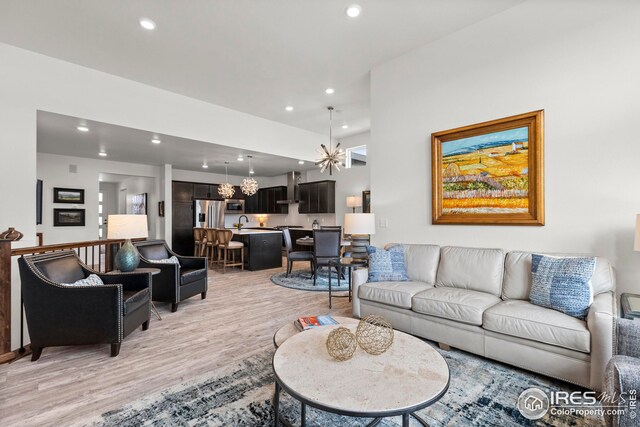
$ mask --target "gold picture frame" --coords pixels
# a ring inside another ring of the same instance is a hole
[[[432,149],[432,224],[514,225],[544,226],[544,109],[518,115],[434,133],[431,135]]]

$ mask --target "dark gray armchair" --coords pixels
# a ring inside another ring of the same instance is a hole
[[[602,405],[616,406],[623,411],[619,414],[609,414],[605,415],[606,424],[610,427],[635,426],[640,426],[640,407],[636,406],[632,408],[630,404],[631,401],[637,402],[640,397],[636,394],[640,393],[640,321],[636,321],[624,319],[618,319],[617,330],[617,351],[608,364],[605,370],[604,386],[605,397],[615,399]]]
[[[314,271],[313,262],[313,251],[293,251],[293,247],[291,235],[289,229],[285,227],[282,231],[284,239],[286,251],[287,260],[287,264],[285,276],[286,278],[291,273],[293,264],[296,261],[305,261],[310,263],[310,268],[312,272]]]
[[[140,254],[140,268],[159,268],[161,272],[153,277],[152,292],[152,301],[171,302],[171,312],[177,311],[179,303],[200,293],[201,298],[205,300],[208,287],[207,257],[187,257],[176,254],[169,248],[164,240],[147,240],[147,241],[132,242]],[[154,263],[153,260],[167,259],[174,256],[179,260],[179,264],[167,263]]]
[[[84,265],[73,251],[58,252],[20,257],[18,261],[20,271],[22,295],[29,334],[31,339],[32,361],[38,360],[44,347],[92,344],[111,344],[111,357],[118,356],[123,339],[139,326],[144,330],[148,330],[150,317],[151,273],[131,273],[111,274],[99,273],[90,269]],[[94,286],[63,286],[87,277],[91,274],[97,274],[105,284]]]

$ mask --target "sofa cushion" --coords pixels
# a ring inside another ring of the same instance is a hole
[[[593,299],[593,294],[590,281],[595,267],[595,257],[568,257],[562,258],[532,254],[532,285],[530,295],[530,302],[536,305],[554,309],[576,318],[585,319]]]
[[[61,257],[39,261],[35,264],[42,274],[50,280],[56,283],[73,283],[86,277],[85,273],[80,264],[79,260],[74,256],[63,256]]]
[[[586,353],[590,353],[590,333],[587,327],[586,322],[554,310],[534,305],[527,301],[517,300],[507,300],[497,304],[485,311],[483,317],[483,328],[495,332],[557,346]]]
[[[501,296],[502,279],[504,264],[504,252],[500,249],[491,249],[456,247],[442,247],[440,253],[440,260],[437,274],[436,287],[450,287],[485,292],[497,296]]]
[[[502,298],[505,299],[514,299],[529,300],[529,296],[531,287],[531,264],[532,252],[513,251],[506,254]],[[594,296],[615,289],[615,282],[612,268],[608,260],[602,257],[596,257],[596,265],[594,273],[591,279]],[[539,253],[543,255],[560,256],[587,256],[578,254],[567,254]]]
[[[122,295],[123,301],[123,315],[125,316],[130,313],[131,313],[140,307],[146,304],[149,304],[149,290],[150,289],[146,288],[138,291],[123,291]]]
[[[201,269],[180,269],[181,281],[181,285],[185,285],[197,281],[201,279],[205,279],[207,276],[207,272],[205,268]]]
[[[404,248],[402,245],[394,246],[389,249],[377,248],[373,246],[366,246],[366,251],[369,256],[368,281],[371,282],[397,281],[408,281],[409,279],[406,270],[404,258]]]
[[[440,255],[440,247],[436,245],[416,244],[404,244],[404,256],[407,273],[410,280],[420,281],[430,284],[436,284],[436,277]]]
[[[434,286],[424,282],[412,281],[388,281],[384,282],[369,282],[359,286],[358,291],[358,298],[381,303],[401,308],[412,309],[412,297],[416,294],[420,292],[433,287]]]
[[[462,322],[475,325],[482,325],[483,313],[485,310],[501,301],[499,297],[487,293],[463,289],[442,287],[440,288],[434,288],[423,291],[413,296],[412,301],[412,310],[416,312],[429,315]]]

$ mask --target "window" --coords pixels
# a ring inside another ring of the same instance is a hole
[[[366,166],[366,157],[367,153],[366,144],[361,146],[353,147],[346,149],[346,161],[345,167],[348,168],[359,166]]]

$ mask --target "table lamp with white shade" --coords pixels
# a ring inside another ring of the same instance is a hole
[[[355,209],[358,207],[362,207],[362,197],[353,195],[354,196],[347,196],[346,200],[346,204],[348,208],[349,207],[353,209],[353,213],[355,213]]]
[[[375,214],[371,213],[346,213],[344,220],[344,234],[351,234],[351,246],[352,258],[357,259],[367,259],[366,246],[369,242],[370,235],[375,234]]]
[[[131,242],[133,238],[148,238],[147,215],[109,215],[107,224],[108,226],[107,239],[125,239],[125,242],[118,251],[115,257],[115,264],[117,269],[124,272],[130,272],[134,270],[138,267],[140,260],[138,252]]]

